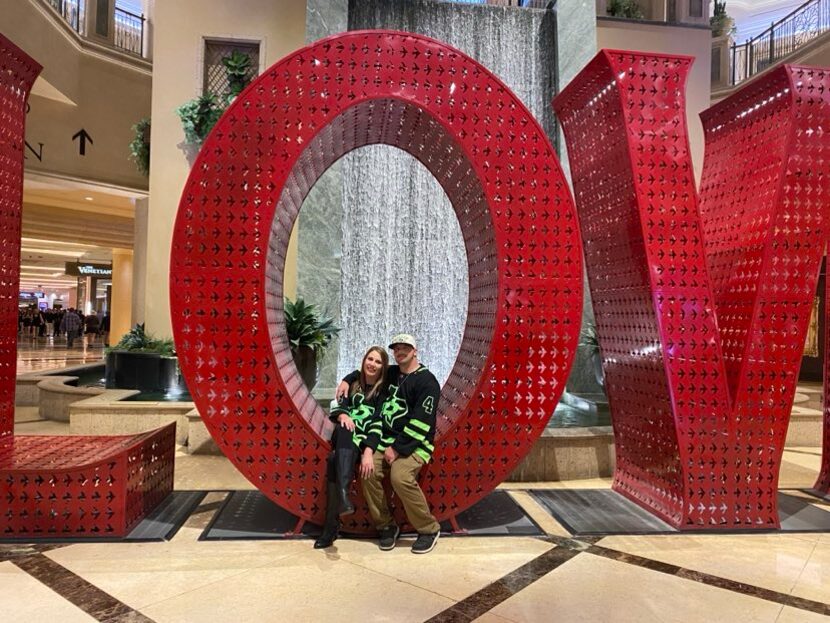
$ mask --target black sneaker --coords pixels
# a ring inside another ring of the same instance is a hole
[[[390,524],[390,525],[380,529],[379,547],[381,551],[386,551],[394,549],[398,537],[400,533],[400,528],[395,524]]]
[[[433,550],[441,533],[439,532],[429,534],[419,534],[411,549],[412,553],[419,554],[424,554]]]

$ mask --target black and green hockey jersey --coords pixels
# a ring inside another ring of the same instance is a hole
[[[434,449],[437,408],[440,395],[440,386],[436,378],[423,364],[410,374],[402,374],[397,364],[388,368],[386,377],[387,383],[387,395],[381,410],[382,432],[377,450],[382,451],[391,446],[402,456],[407,457],[414,453],[427,462],[431,459]],[[359,372],[355,371],[346,376],[343,380],[350,384],[359,377]]]
[[[330,418],[333,423],[337,424],[339,414],[346,413],[355,422],[355,429],[352,434],[353,442],[359,451],[367,447],[376,450],[380,441],[382,432],[382,426],[380,410],[386,396],[385,388],[380,390],[367,400],[366,395],[369,391],[359,387],[355,392],[351,393],[343,403],[331,409]]]

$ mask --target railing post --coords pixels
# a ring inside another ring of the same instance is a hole
[[[747,70],[744,79],[748,79],[754,73],[752,70],[753,68],[754,46],[751,40],[748,40],[747,45]]]
[[[775,31],[775,22],[772,22],[770,29],[769,59],[768,67],[774,63],[775,57],[774,53],[775,45],[775,37],[774,39]]]
[[[730,84],[734,85],[737,84],[736,67],[737,44],[733,44],[730,48],[731,48],[731,69]]]

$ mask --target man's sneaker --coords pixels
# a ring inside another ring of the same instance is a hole
[[[390,524],[390,525],[380,529],[379,547],[381,551],[386,551],[394,549],[398,537],[400,533],[400,528],[395,524]]]
[[[416,554],[424,554],[433,550],[436,544],[440,534],[440,532],[429,534],[419,534],[411,549],[412,552]]]

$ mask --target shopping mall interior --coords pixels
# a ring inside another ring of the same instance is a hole
[[[12,396],[13,428],[0,435],[0,479],[5,481],[0,539],[0,606],[6,621],[487,621],[729,621],[810,622],[830,617],[830,474],[819,487],[830,449],[830,421],[825,414],[825,265],[815,268],[804,342],[783,417],[777,458],[767,466],[779,521],[748,526],[685,523],[632,494],[621,495],[625,404],[612,398],[615,357],[606,340],[578,244],[574,304],[552,303],[554,323],[574,325],[550,375],[541,421],[511,422],[523,385],[486,391],[507,396],[500,425],[468,425],[465,454],[458,405],[469,399],[458,370],[493,364],[500,355],[470,347],[495,313],[482,293],[509,279],[487,276],[481,247],[521,245],[493,215],[491,239],[468,214],[493,198],[460,199],[461,174],[440,168],[459,153],[448,123],[418,116],[403,102],[405,53],[391,67],[392,94],[306,144],[302,133],[318,106],[290,122],[291,89],[275,90],[289,70],[321,98],[320,110],[341,106],[341,88],[371,69],[370,50],[338,41],[295,52],[324,38],[367,29],[416,33],[463,52],[464,71],[418,59],[424,90],[448,88],[451,115],[467,112],[466,67],[482,68],[519,106],[541,139],[561,162],[562,192],[579,207],[588,194],[579,178],[588,159],[552,98],[574,92],[600,50],[630,50],[652,55],[694,57],[685,75],[685,117],[692,182],[701,188],[710,148],[700,113],[736,99],[786,65],[830,67],[830,0],[662,0],[0,0],[0,34],[41,69],[26,100],[19,227],[19,293]],[[366,347],[415,335],[418,356],[442,385],[435,458],[453,451],[456,463],[438,461],[455,480],[421,479],[441,525],[440,542],[424,557],[411,553],[418,533],[407,523],[393,550],[382,551],[358,484],[353,489],[358,510],[331,547],[315,548],[324,512],[328,418],[340,379],[363,364]],[[139,461],[148,472],[166,463],[170,481],[146,492],[120,533],[89,504]],[[116,473],[114,459],[70,466],[70,453],[115,438],[145,446]],[[42,529],[40,511],[27,511],[28,496],[76,503],[84,529]],[[301,366],[290,324],[304,304],[313,305],[319,341],[306,347],[317,359]],[[518,378],[545,358],[545,339],[505,345],[501,355]],[[298,164],[261,157],[270,142],[302,144]],[[258,176],[267,167],[284,167],[295,185],[279,195]],[[258,239],[261,202],[297,216],[269,218]],[[487,111],[474,140],[501,134]],[[313,76],[330,62],[338,67],[336,86]],[[652,472],[668,479],[676,464],[656,459]],[[372,137],[372,123],[386,126],[403,118],[397,131]],[[470,452],[472,444],[496,458],[487,463]],[[32,493],[18,493],[18,481],[38,484]],[[691,518],[695,506],[684,497],[680,513]],[[37,455],[37,468],[25,468],[26,454]],[[518,180],[525,166],[507,167]]]

